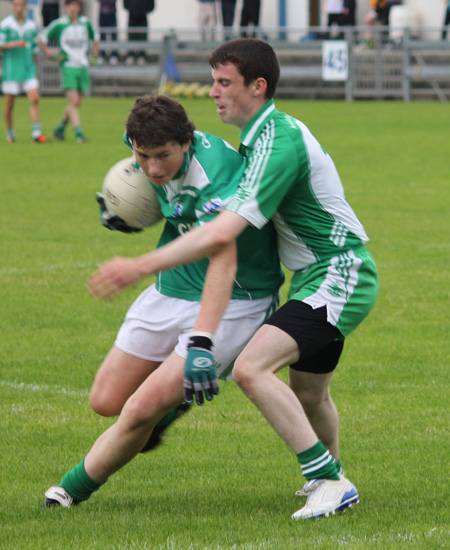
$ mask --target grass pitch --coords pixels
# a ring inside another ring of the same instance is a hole
[[[331,389],[340,412],[342,461],[347,474],[358,486],[362,502],[352,510],[329,519],[294,523],[288,518],[304,502],[293,494],[303,483],[295,458],[233,383],[222,383],[220,396],[201,408],[197,407],[172,427],[164,445],[154,453],[137,457],[82,506],[69,510],[39,510],[44,491],[85,455],[96,438],[113,421],[97,417],[88,407],[88,394],[95,372],[111,345],[129,304],[147,284],[130,289],[113,302],[95,302],[84,289],[85,280],[98,264],[113,255],[136,255],[156,245],[159,227],[135,235],[124,235],[102,229],[94,196],[109,166],[130,154],[120,139],[133,99],[87,99],[80,110],[88,144],[76,144],[69,128],[66,141],[40,145],[31,142],[26,99],[17,102],[15,112],[18,141],[12,145],[0,141],[2,174],[0,210],[2,245],[0,272],[0,382],[1,402],[0,547],[7,549],[115,549],[189,550],[358,549],[449,548],[450,532],[448,520],[449,360],[449,206],[448,149],[449,107],[441,104],[365,103],[278,101],[277,106],[304,121],[336,162],[349,200],[372,240],[369,246],[379,266],[381,289],[376,309],[349,339]],[[237,146],[238,130],[219,122],[212,100],[183,100],[198,129],[221,135]],[[62,98],[42,99],[43,130],[50,135],[66,102]]]

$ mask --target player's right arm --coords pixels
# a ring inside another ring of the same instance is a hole
[[[153,251],[135,258],[116,257],[102,264],[97,272],[89,281],[88,288],[91,294],[97,298],[106,298],[115,294],[123,288],[136,283],[140,280],[155,273],[168,270],[178,266],[192,263],[206,257],[212,256],[231,244],[234,239],[247,227],[248,221],[238,214],[225,210],[211,221],[195,228],[169,243]]]
[[[26,41],[24,40],[15,40],[17,41],[12,41],[4,43],[5,44],[0,44],[0,50],[7,50],[17,48],[25,48],[26,46]]]

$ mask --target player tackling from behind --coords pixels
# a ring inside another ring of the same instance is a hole
[[[209,258],[181,268],[158,273],[157,282],[142,293],[129,310],[112,348],[98,371],[90,396],[91,407],[102,416],[120,415],[116,423],[100,436],[84,459],[64,476],[59,485],[48,489],[43,507],[59,505],[66,507],[85,500],[111,476],[144,448],[154,427],[184,403],[183,381],[188,350],[191,358],[189,403],[195,397],[200,405],[203,401],[203,392],[208,400],[219,391],[215,376],[227,377],[233,361],[264,320],[276,309],[280,286],[284,280],[277,252],[274,227],[270,224],[261,230],[249,228],[222,250]],[[172,99],[162,96],[150,96],[137,100],[126,124],[126,134],[140,167],[155,186],[166,222],[158,246],[164,245],[200,223],[211,223],[229,197],[234,193],[245,166],[245,159],[221,138],[195,131],[182,106]],[[211,383],[205,391],[196,391],[198,377],[205,382],[206,365]],[[199,313],[201,298],[205,291],[205,305]],[[227,306],[223,314],[223,295]]]
[[[346,200],[341,182],[333,161],[302,122],[277,110],[273,100],[280,72],[276,54],[268,43],[255,39],[241,39],[225,43],[212,53],[210,61],[214,81],[211,94],[222,122],[239,127],[241,141],[240,152],[247,157],[248,165],[236,193],[223,212],[209,224],[195,229],[168,245],[136,259],[114,259],[103,265],[91,283],[91,293],[103,298],[149,274],[199,259],[228,245],[248,226],[262,228],[272,219],[277,232],[280,259],[293,274],[288,301],[258,330],[237,359],[233,371],[234,379],[296,456],[306,481],[299,494],[307,497],[306,504],[291,516],[294,520],[328,516],[359,501],[356,486],[344,476],[339,459],[339,423],[337,410],[330,394],[330,382],[343,348],[345,337],[355,329],[373,308],[378,291],[377,267],[365,244],[368,240],[364,229]],[[283,381],[275,374],[289,364],[289,384]],[[191,368],[188,355],[186,369]]]
[[[13,122],[13,110],[16,97],[23,92],[27,94],[30,105],[30,114],[32,125],[31,137],[35,143],[48,143],[48,138],[41,132],[39,98],[39,83],[37,78],[36,63],[37,54],[39,49],[37,43],[37,24],[26,16],[27,0],[12,0],[12,14],[1,21],[0,26],[0,51],[3,55],[2,71],[2,91],[5,97],[4,115],[6,126],[6,138],[9,143],[15,143],[16,137]]]

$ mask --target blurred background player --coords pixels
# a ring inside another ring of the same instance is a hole
[[[90,90],[89,61],[95,65],[99,49],[99,36],[94,30],[89,20],[81,14],[82,5],[80,0],[65,0],[65,15],[55,20],[39,34],[39,41],[45,55],[51,59],[52,53],[48,46],[49,41],[56,40],[60,51],[58,58],[61,65],[62,79],[62,85],[68,101],[61,120],[54,132],[54,136],[60,140],[65,140],[65,129],[70,121],[72,125],[77,142],[81,143],[86,141],[80,122],[79,108],[83,95]],[[92,56],[88,55],[93,41]]]
[[[40,120],[39,95],[39,85],[37,77],[36,65],[38,48],[37,43],[37,26],[32,20],[26,17],[27,0],[13,0],[12,5],[13,13],[0,22],[0,50],[3,54],[2,92],[5,96],[4,114],[6,127],[6,135],[8,143],[13,143],[17,140],[13,125],[13,110],[16,96],[23,92],[27,94],[30,105],[30,114],[32,125],[32,140],[38,143],[48,143],[48,138],[42,134]]]

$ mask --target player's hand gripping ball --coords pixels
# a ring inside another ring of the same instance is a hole
[[[111,167],[104,179],[103,183],[102,194],[96,196],[100,207],[102,218],[102,224],[105,216],[118,218],[129,228],[139,231],[146,227],[154,225],[161,220],[163,216],[156,192],[146,175],[140,170],[134,158],[132,157],[120,161]],[[116,229],[126,232],[132,232],[121,229],[119,222],[118,227],[107,227],[111,229]],[[101,204],[99,199],[103,200],[103,205]],[[102,205],[106,211],[102,211]]]

